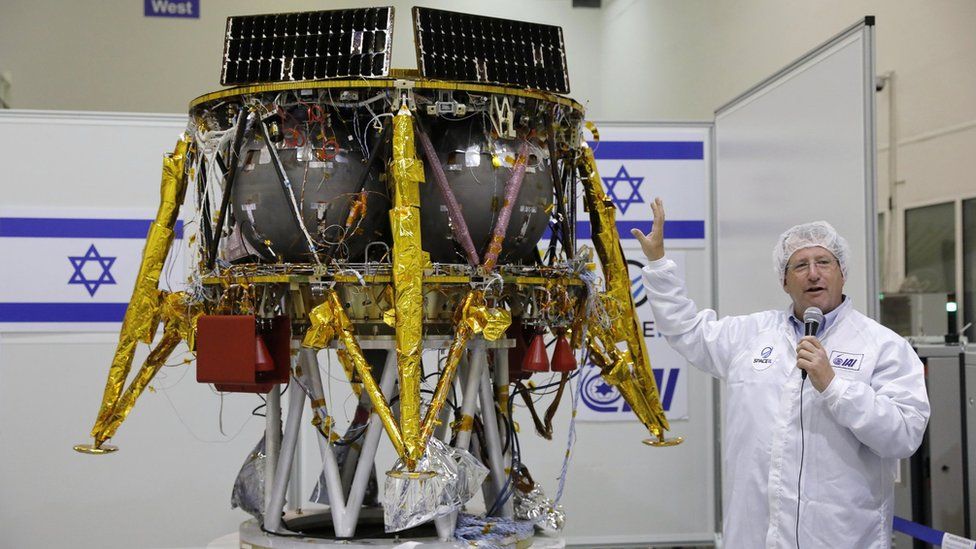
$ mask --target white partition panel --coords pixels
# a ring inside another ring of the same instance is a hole
[[[849,242],[853,251],[844,292],[853,299],[856,308],[875,318],[877,313],[874,104],[873,19],[869,16],[716,111],[716,153],[715,222],[717,304],[720,315],[741,314],[769,308],[785,308],[790,301],[772,268],[771,252],[778,235],[792,225],[815,220],[828,220]]]

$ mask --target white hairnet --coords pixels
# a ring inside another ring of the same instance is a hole
[[[793,226],[780,235],[773,250],[773,264],[780,281],[784,280],[788,261],[796,251],[806,248],[820,246],[831,252],[837,260],[845,280],[847,276],[847,261],[850,254],[850,249],[846,239],[840,236],[832,226],[824,220]]]

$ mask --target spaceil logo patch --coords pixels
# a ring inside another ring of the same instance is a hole
[[[838,351],[832,351],[829,358],[830,364],[834,367],[854,371],[859,371],[862,359],[863,359],[863,354],[857,354]]]
[[[754,358],[752,366],[754,370],[759,371],[767,369],[771,366],[773,361],[770,357],[773,351],[772,347],[767,346],[761,350],[758,357]]]

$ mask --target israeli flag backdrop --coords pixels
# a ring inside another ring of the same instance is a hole
[[[152,210],[48,209],[0,209],[0,279],[0,332],[118,332],[136,280],[147,233],[156,213]],[[161,274],[161,288],[171,290],[182,289],[186,277],[182,249],[183,226],[181,220],[177,225],[173,248]]]
[[[607,195],[617,208],[617,225],[622,241],[634,240],[630,232],[633,227],[649,233],[653,216],[650,205],[655,197],[661,197],[666,207],[665,237],[668,248],[705,248],[705,242],[710,170],[709,129],[705,127],[624,125],[626,124],[598,124],[599,140],[590,142]],[[581,196],[577,202],[577,239],[588,239],[591,235],[590,223]]]

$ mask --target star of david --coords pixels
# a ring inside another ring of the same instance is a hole
[[[626,167],[622,165],[615,176],[602,178],[607,189],[607,193],[617,208],[625,215],[630,205],[643,203],[644,201],[639,191],[640,186],[645,177],[633,177],[627,172]],[[619,196],[616,191],[617,185],[622,182],[626,182],[629,187],[629,197],[622,197],[628,191],[624,190]]]
[[[606,395],[613,392],[613,388],[609,384],[603,383],[594,388],[596,392],[601,395]]]
[[[102,257],[92,243],[84,256],[69,256],[68,258],[74,268],[74,272],[67,284],[83,284],[92,298],[98,289],[103,284],[109,284],[113,285],[117,283],[109,270],[117,259],[116,257]],[[88,278],[83,270],[88,262],[96,263],[101,269],[101,274],[94,278]]]

